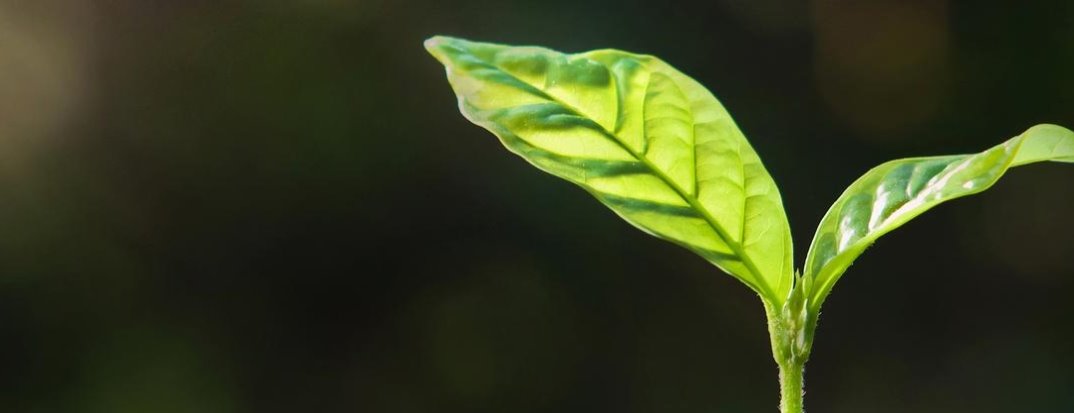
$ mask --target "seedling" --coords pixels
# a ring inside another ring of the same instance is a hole
[[[773,355],[780,370],[781,412],[802,413],[803,370],[810,354],[819,311],[836,282],[859,255],[878,238],[941,203],[988,189],[1011,167],[1044,161],[1074,162],[1074,132],[1056,125],[1040,124],[999,145],[976,154],[897,159],[871,169],[846,189],[821,220],[800,273],[793,269],[791,232],[778,190],[758,156],[722,105],[703,86],[656,57],[608,49],[568,55],[540,47],[515,47],[436,36],[424,42],[429,52],[445,66],[463,116],[494,134],[510,150],[538,168],[582,187],[628,222],[647,233],[690,249],[759,294],[766,311]]]

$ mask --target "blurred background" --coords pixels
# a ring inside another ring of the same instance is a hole
[[[421,40],[438,33],[513,44],[537,44],[572,52],[608,47],[658,55],[711,88],[733,114],[781,187],[801,262],[816,223],[843,188],[870,167],[891,158],[981,151],[1043,121],[1074,127],[1074,2],[866,1],[717,0],[686,2],[536,0],[76,1],[0,1],[0,412],[776,412],[778,390],[761,305],[747,289],[691,253],[638,232],[579,189],[537,171],[460,116],[441,67],[423,51]],[[988,193],[942,206],[885,238],[858,261],[827,302],[807,375],[807,407],[814,412],[1074,412],[1074,167],[1050,163],[1015,170]]]

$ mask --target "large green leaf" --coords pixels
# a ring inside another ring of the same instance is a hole
[[[818,309],[838,279],[859,255],[878,238],[942,202],[983,191],[991,186],[1011,167],[1042,161],[1074,162],[1074,132],[1059,126],[1046,124],[1036,126],[1002,144],[978,154],[916,158],[891,161],[875,167],[852,184],[833,205],[822,220],[813,240],[806,262],[805,275],[811,282],[810,305],[813,310]]]
[[[514,47],[436,36],[425,43],[430,53],[445,65],[462,113],[472,122],[493,132],[507,148],[542,170],[581,186],[633,225],[649,233],[688,248],[742,281],[771,302],[782,303],[793,284],[791,235],[777,188],[756,154],[721,104],[703,86],[655,57],[607,49],[578,54],[564,54],[538,47]]]

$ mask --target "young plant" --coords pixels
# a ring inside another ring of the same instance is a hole
[[[746,138],[717,99],[700,84],[656,57],[608,49],[568,55],[538,47],[515,47],[436,36],[425,41],[425,48],[444,65],[464,117],[495,134],[508,149],[538,168],[582,187],[629,223],[650,234],[685,247],[741,281],[760,296],[767,314],[773,356],[779,367],[782,413],[802,413],[803,370],[810,353],[820,307],[844,272],[863,251],[878,238],[942,202],[983,191],[996,182],[1009,168],[1041,161],[1074,162],[1074,132],[1056,125],[1037,125],[1006,142],[976,154],[901,159],[878,165],[849,186],[822,219],[800,273],[793,269],[791,232],[777,187]]]

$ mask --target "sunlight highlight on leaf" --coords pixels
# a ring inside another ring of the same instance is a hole
[[[782,303],[793,285],[791,235],[778,190],[757,155],[721,104],[703,86],[655,57],[612,50],[600,50],[577,54],[565,54],[538,47],[515,47],[436,36],[425,43],[430,53],[445,65],[464,117],[494,133],[511,150],[542,170],[581,186],[634,226],[656,236],[688,248],[748,285],[771,303]]]

